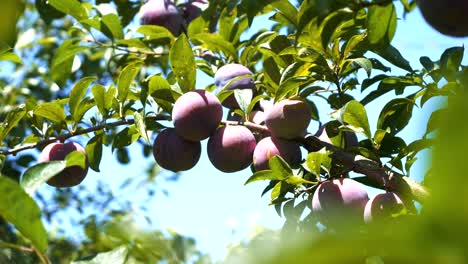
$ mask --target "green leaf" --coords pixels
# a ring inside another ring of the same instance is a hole
[[[97,172],[101,172],[100,171],[99,167],[102,157],[102,156],[103,134],[98,134],[92,138],[88,141],[86,146],[85,149],[87,156],[90,168]]]
[[[192,48],[185,34],[181,34],[176,40],[174,44],[171,48],[169,57],[172,69],[178,83],[181,89],[184,93],[195,89],[196,75],[196,67],[195,60]]]
[[[102,116],[106,117],[107,116],[107,112],[105,104],[106,104],[105,101],[106,100],[105,95],[106,92],[104,87],[102,85],[98,84],[97,84],[92,87],[92,92],[94,100],[98,109]]]
[[[349,62],[354,63],[358,65],[366,71],[368,77],[370,77],[372,69],[372,64],[370,60],[366,58],[353,58],[355,59],[351,59],[345,60],[345,62]]]
[[[45,252],[48,244],[46,231],[41,220],[41,211],[35,202],[17,183],[10,179],[2,176],[0,179],[0,199],[0,215],[7,221],[13,224],[18,231],[32,242],[35,247],[41,252]]]
[[[80,20],[87,18],[87,13],[86,9],[82,6],[80,2],[76,0],[48,0],[48,3],[58,10],[62,12],[70,15],[74,17],[75,19]]]
[[[323,168],[327,170],[329,169],[331,163],[330,152],[325,149],[323,149],[317,152],[313,152],[309,153],[306,159],[305,166],[306,169],[317,177],[319,177],[321,169]]]
[[[425,134],[427,135],[428,134],[436,130],[436,129],[440,129],[440,125],[443,118],[447,113],[447,109],[438,109],[432,113],[428,121]]]
[[[170,84],[166,79],[161,76],[157,75],[153,75],[155,76],[151,76],[148,82],[148,92],[152,97],[156,99],[160,99],[173,103],[175,102],[175,98],[179,98],[180,94],[173,90]]]
[[[51,78],[56,82],[61,85],[65,83],[70,75],[72,68],[74,58],[76,54],[89,48],[87,47],[80,46],[72,40],[65,40],[60,46],[60,47],[55,50],[51,64],[50,69]]]
[[[21,179],[20,184],[27,193],[31,196],[35,193],[35,191],[51,178],[59,173],[64,170],[67,166],[65,161],[49,161],[51,162],[40,163],[33,166],[27,169],[24,173]]]
[[[149,40],[155,40],[168,39],[172,45],[174,38],[174,37],[170,31],[164,27],[160,26],[152,25],[141,25],[137,30],[137,32],[142,34],[146,36],[144,37]]]
[[[463,57],[464,51],[464,47],[453,47],[445,50],[441,56],[440,61],[440,68],[444,76],[448,81],[452,81],[454,80],[454,76],[459,70]]]
[[[340,118],[341,122],[349,125],[354,131],[362,133],[370,139],[371,135],[367,114],[364,106],[360,103],[354,100],[352,100],[340,109]]]
[[[394,36],[396,29],[397,21],[397,17],[395,7],[391,1],[388,5],[372,5],[368,10],[367,22],[368,34],[368,40],[370,44],[377,46],[383,47],[387,47],[391,42]]]
[[[287,187],[287,183],[283,182],[285,181],[279,181],[273,188],[271,194],[271,199],[272,201],[279,197],[281,195],[285,193],[286,193]]]
[[[237,102],[241,110],[245,113],[249,112],[248,111],[249,106],[252,100],[253,95],[253,91],[250,89],[235,89],[234,91],[234,95]]]
[[[69,104],[70,112],[76,123],[80,121],[79,117],[76,113],[79,106],[79,104],[84,96],[86,95],[88,87],[91,83],[97,80],[97,78],[95,77],[86,77],[79,80],[72,89],[70,95],[69,100]]]
[[[135,110],[134,115],[135,125],[138,130],[140,134],[147,143],[148,144],[150,144],[150,142],[147,131],[145,123],[144,116],[140,113],[136,111]]]
[[[120,18],[115,14],[109,13],[111,14],[104,15],[102,18],[102,22],[106,27],[109,30],[110,34],[108,33],[110,38],[120,39],[124,38],[122,26],[120,22]]]
[[[385,130],[388,128],[390,129],[390,134],[395,134],[402,130],[409,122],[411,118],[413,109],[414,103],[413,101],[406,98],[398,98],[392,100],[385,105],[380,114],[378,120],[377,124],[377,128]]]
[[[51,101],[53,102],[49,102],[43,103],[37,106],[34,110],[34,114],[48,119],[55,123],[59,123],[63,121],[65,121],[66,117],[63,105],[58,101]]]
[[[2,142],[12,129],[16,127],[21,120],[23,119],[27,112],[26,109],[25,105],[21,105],[9,112],[6,117],[0,125],[0,142]]]
[[[87,159],[85,153],[78,151],[74,151],[66,155],[65,159],[67,167],[78,166],[84,169],[86,168],[87,164]]]
[[[192,39],[200,42],[203,43],[206,48],[217,52],[222,52],[229,56],[231,56],[236,59],[238,58],[237,53],[235,48],[232,43],[223,39],[220,35],[216,34],[205,33],[201,33],[192,37]]]
[[[98,254],[90,260],[74,261],[70,264],[125,264],[127,259],[127,255],[129,254],[129,249],[125,246],[121,246],[117,248],[116,248],[111,251],[100,253]]]
[[[378,49],[373,51],[382,57],[386,60],[394,65],[410,72],[412,72],[413,71],[411,67],[409,62],[403,57],[398,49],[391,45],[389,45],[389,46],[383,49]]]
[[[244,184],[245,185],[256,181],[267,180],[281,180],[286,179],[281,174],[273,172],[272,170],[262,170],[264,171],[259,171],[254,173]]]
[[[124,102],[127,98],[130,88],[130,86],[133,81],[139,72],[142,65],[143,64],[136,62],[138,63],[133,63],[129,65],[124,68],[119,76],[118,80],[117,89],[118,98],[120,102]]]
[[[16,54],[12,52],[8,52],[9,51],[5,52],[1,52],[0,55],[0,61],[10,61],[18,64],[22,64],[22,61],[20,57]]]
[[[115,135],[112,147],[112,149],[121,148],[131,145],[134,142],[140,137],[140,134],[135,125],[130,125]]]
[[[269,166],[272,171],[277,174],[281,175],[280,177],[286,178],[292,175],[292,170],[288,163],[282,158],[280,156],[276,155],[269,159]]]
[[[308,181],[300,177],[296,176],[293,175],[285,179],[285,182],[292,185],[299,186],[303,184],[313,184],[313,182]]]

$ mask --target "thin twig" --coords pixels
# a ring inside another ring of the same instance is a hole
[[[23,246],[10,243],[2,241],[0,241],[0,247],[16,249],[17,250],[27,252],[34,252],[34,248],[28,247]]]

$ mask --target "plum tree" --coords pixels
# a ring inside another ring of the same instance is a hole
[[[276,103],[266,111],[265,123],[268,128],[275,137],[287,139],[293,139],[304,135],[311,119],[311,110],[307,103],[301,100],[293,99],[285,99]]]
[[[458,37],[464,37],[468,36],[468,24],[467,20],[468,12],[468,1],[464,0],[418,0],[418,5],[423,16],[429,25],[441,33],[449,36]]]
[[[222,107],[220,102],[216,96],[209,92],[204,90],[195,90],[186,93],[177,99],[172,110],[172,118],[175,130],[182,137],[187,140],[194,141],[199,141],[208,138],[217,128],[222,118]]]
[[[216,88],[219,91],[233,79],[245,75],[252,75],[253,73],[246,67],[240,64],[233,63],[231,64],[227,64],[219,68],[215,73],[214,77]],[[231,83],[227,90],[244,89],[251,89],[255,95],[255,89],[256,89],[254,81],[251,77],[242,78]],[[234,109],[239,107],[234,95],[231,95],[223,101],[223,106],[229,108]]]
[[[162,26],[166,28],[171,31],[173,35],[178,36],[181,32],[183,23],[183,19],[176,6],[172,1],[168,0],[150,0],[143,5],[142,5],[139,12],[140,14],[140,23],[144,25],[155,25]]]
[[[256,146],[253,155],[253,162],[255,170],[258,171],[265,170],[269,168],[269,159],[277,155],[284,159],[284,160],[290,164],[297,164],[302,160],[302,156],[299,144],[294,142],[272,137],[266,137],[259,141]]]
[[[251,111],[248,117],[248,121],[258,125],[265,125],[265,113],[262,111],[258,110],[254,110],[252,111]],[[243,117],[240,115],[232,111],[231,110],[228,114],[227,119],[229,121],[234,121],[236,122],[245,121]]]
[[[378,194],[367,202],[364,211],[364,219],[366,222],[370,222],[382,220],[389,219],[394,215],[400,213],[405,208],[404,204],[397,194],[393,192],[384,193]]]
[[[342,178],[340,179],[328,180],[320,184],[313,195],[312,202],[312,209],[318,216],[324,224],[329,224],[335,227],[345,222],[342,221],[353,222],[361,222],[363,219],[364,208],[369,199],[368,195],[363,185],[354,180],[347,178]]]
[[[175,172],[184,171],[191,169],[196,165],[201,155],[201,143],[187,140],[179,136],[174,128],[167,128],[160,132],[156,138],[153,145],[153,154],[156,161],[162,168]]]
[[[185,21],[186,25],[187,25],[192,21],[201,15],[202,11],[207,8],[208,4],[208,0],[192,0],[182,5],[182,10],[181,14]]]
[[[230,125],[219,128],[211,137],[208,142],[207,149],[208,157],[214,167],[223,172],[234,172],[242,170],[248,167],[252,162],[252,157],[256,144],[255,137],[249,129],[243,126],[228,126]]]
[[[49,179],[47,182],[48,185],[56,187],[72,187],[77,185],[81,183],[85,178],[87,174],[88,170],[88,164],[86,161],[85,169],[77,165],[68,167],[58,174]],[[48,145],[43,149],[38,158],[38,163],[61,160],[65,160],[66,156],[72,152],[77,151],[85,153],[84,148],[79,144],[75,142],[61,143],[52,143]]]

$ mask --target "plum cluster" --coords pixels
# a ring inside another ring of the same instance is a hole
[[[170,0],[150,0],[141,6],[139,13],[140,13],[140,23],[143,25],[158,25],[167,28],[173,35],[178,36],[189,23],[196,18],[201,15],[203,9],[205,9],[208,4],[208,0],[192,0],[182,5],[180,9]]]
[[[216,169],[228,173],[243,170],[252,164],[256,171],[269,169],[268,163],[269,159],[278,155],[291,164],[298,164],[302,159],[300,147],[293,139],[304,136],[310,121],[311,111],[307,103],[298,99],[285,99],[273,104],[264,104],[263,111],[258,108],[250,113],[247,120],[231,111],[240,108],[235,98],[232,94],[221,103],[215,95],[205,90],[196,90],[185,93],[177,99],[172,110],[172,119],[174,128],[169,128],[161,132],[157,137],[153,146],[155,160],[161,167],[175,172],[189,170],[195,166],[201,156],[201,146],[200,141],[209,138],[207,145],[208,158]],[[228,64],[219,68],[214,77],[214,82],[218,90],[251,89],[253,94],[257,93],[251,70],[240,64]],[[248,121],[260,125],[266,125],[272,135],[265,138],[242,125],[242,121]],[[231,110],[227,120],[239,121],[236,125],[221,125],[223,105]]]
[[[328,180],[321,183],[314,193],[312,200],[312,210],[319,218],[322,223],[330,227],[335,228],[345,227],[349,224],[354,223],[360,223],[364,221],[367,223],[391,219],[393,215],[398,215],[405,208],[403,203],[397,194],[390,192],[377,195],[370,200],[363,184],[349,178],[339,178],[341,179]]]

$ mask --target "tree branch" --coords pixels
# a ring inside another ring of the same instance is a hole
[[[377,184],[380,188],[397,193],[404,198],[409,198],[414,199],[419,202],[424,202],[429,196],[429,191],[424,187],[415,181],[405,176],[386,167],[383,167],[377,162],[364,157],[344,150],[331,144],[322,141],[312,135],[308,135],[304,138],[299,140],[302,145],[309,151],[324,147],[333,152],[332,158],[349,169],[357,173],[365,175],[371,180]]]
[[[324,147],[333,152],[332,158],[352,171],[365,175],[380,188],[398,193],[403,198],[414,199],[420,202],[424,202],[429,197],[429,191],[423,186],[411,179],[386,167],[383,167],[377,162],[356,154],[344,150],[326,142],[322,141],[309,133],[306,137],[297,139],[308,151],[315,151]],[[0,151],[0,155],[14,155],[22,151],[42,146],[58,141],[64,141],[75,136],[81,135],[108,128],[134,124],[134,119],[129,120],[121,120],[96,126],[55,137],[49,138],[36,143],[7,150]],[[225,125],[242,125],[263,135],[268,135],[271,133],[266,126],[258,125],[248,121],[244,122],[232,121],[222,121],[221,123]],[[157,115],[159,116],[147,117],[145,121],[171,121],[170,116],[164,115]]]

